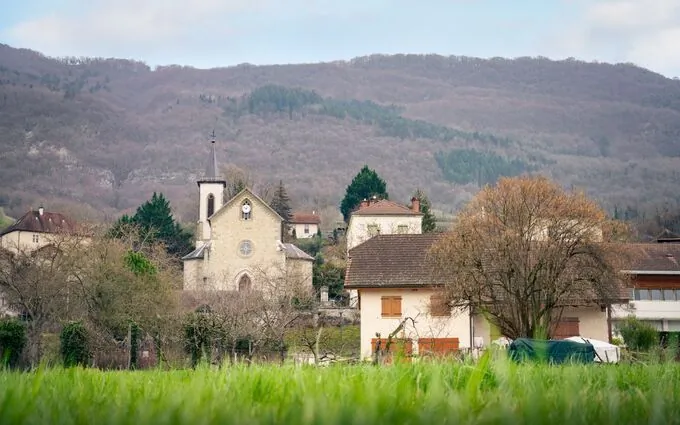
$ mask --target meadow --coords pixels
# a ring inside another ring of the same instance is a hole
[[[40,368],[30,372],[0,372],[0,423],[5,424],[233,424],[457,424],[465,423],[486,424],[671,424],[680,422],[680,366],[669,364],[647,365],[518,365],[496,361],[482,362],[477,365],[446,363],[401,364],[377,367],[369,365],[333,366],[323,368],[267,365],[250,366],[200,367],[194,370],[101,371],[81,368],[59,369]]]

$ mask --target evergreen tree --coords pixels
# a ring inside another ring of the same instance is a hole
[[[283,219],[281,233],[281,240],[287,240],[289,232],[289,224],[292,218],[292,210],[290,206],[290,199],[281,179],[273,195],[269,206],[276,211]]]
[[[276,211],[284,220],[285,222],[289,222],[292,218],[292,211],[290,205],[290,199],[288,195],[284,185],[282,181],[280,181],[278,186],[273,195],[270,203],[270,207]]]
[[[351,183],[346,189],[345,196],[341,202],[340,209],[346,222],[348,222],[350,213],[360,204],[363,199],[368,199],[375,196],[381,199],[388,199],[388,194],[386,190],[386,182],[373,170],[369,169],[367,165],[366,164],[354,178]]]
[[[422,190],[417,189],[413,196],[414,197],[420,200],[420,212],[423,213],[422,226],[422,232],[425,233],[433,232],[436,228],[436,220],[434,215],[431,211],[431,205],[428,198]]]
[[[162,242],[166,247],[169,254],[181,256],[185,255],[193,249],[191,238],[191,234],[185,230],[174,220],[169,203],[165,198],[163,194],[154,192],[151,199],[138,207],[134,216],[130,217],[126,215],[122,216],[114,225],[110,233],[115,236],[117,232],[122,226],[132,224],[138,226],[142,237],[155,241]]]

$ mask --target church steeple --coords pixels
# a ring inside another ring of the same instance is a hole
[[[215,134],[213,129],[211,137],[210,151],[210,155],[206,172],[206,178],[211,179],[216,179],[218,171],[216,154],[215,147]]]
[[[197,242],[210,240],[211,236],[211,231],[210,224],[208,219],[223,206],[223,193],[226,186],[226,182],[219,174],[219,169],[217,163],[215,143],[215,135],[213,130],[210,146],[210,154],[208,163],[203,177],[199,179],[197,183],[199,187],[199,233],[197,236]]]
[[[226,181],[220,176],[219,171],[216,152],[215,144],[215,134],[213,129],[211,137],[209,157],[205,171],[205,175],[198,181],[199,187],[202,183],[213,182],[218,183],[222,183],[226,188]]]

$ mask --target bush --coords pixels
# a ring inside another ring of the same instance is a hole
[[[3,367],[16,367],[20,356],[27,342],[26,331],[25,327],[19,320],[13,319],[2,319],[0,322],[0,365]]]
[[[629,350],[641,352],[647,352],[658,345],[659,337],[657,330],[651,325],[632,316],[625,319],[619,330]]]
[[[91,353],[89,347],[87,330],[81,321],[67,323],[62,330],[60,335],[61,353],[63,362],[65,367],[79,366],[86,366],[91,357]]]

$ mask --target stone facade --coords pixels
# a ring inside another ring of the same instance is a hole
[[[246,188],[223,204],[223,189],[227,183],[217,175],[214,141],[211,145],[211,158],[206,175],[198,181],[199,191],[199,217],[196,248],[193,252],[184,257],[184,290],[235,290],[256,289],[270,281],[286,279],[312,288],[312,270],[313,258],[303,252],[293,245],[282,243],[282,218],[264,201],[248,188]]]

